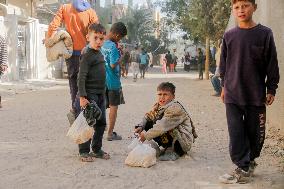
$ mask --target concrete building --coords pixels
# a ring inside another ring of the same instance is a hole
[[[278,58],[280,71],[280,80],[279,87],[277,91],[276,98],[274,104],[267,109],[267,121],[268,125],[276,128],[280,130],[281,134],[284,134],[284,0],[275,0],[271,1],[267,0],[257,0],[258,7],[256,12],[254,15],[254,19],[255,21],[271,28],[273,32],[277,50],[278,54]],[[230,18],[229,28],[235,26],[234,18]]]
[[[36,1],[26,0],[19,1],[15,0],[6,0],[4,4],[0,4],[0,34],[5,37],[8,45],[8,74],[7,72],[1,80],[9,81],[13,80],[36,79],[42,79],[54,77],[52,73],[56,68],[55,63],[48,63],[45,56],[45,47],[42,41],[45,37],[45,33],[47,30],[47,25],[43,25],[39,23],[38,19],[31,17],[35,14],[34,8]],[[44,0],[37,0],[42,1]]]

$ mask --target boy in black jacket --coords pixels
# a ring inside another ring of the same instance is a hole
[[[105,64],[104,57],[100,51],[102,45],[106,34],[105,28],[100,24],[93,24],[90,25],[88,34],[89,44],[84,54],[82,54],[80,61],[80,67],[78,77],[78,94],[75,103],[76,111],[76,115],[80,114],[81,108],[87,107],[87,104],[92,103],[97,104],[97,106],[101,111],[102,113],[100,117],[93,126],[95,130],[94,137],[85,143],[79,145],[79,151],[80,159],[86,162],[90,162],[94,161],[94,158],[99,158],[108,159],[111,157],[101,149],[102,145],[102,140],[104,132],[106,126],[105,99],[105,85],[106,77]]]

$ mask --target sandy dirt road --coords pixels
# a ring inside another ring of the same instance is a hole
[[[116,131],[123,136],[123,141],[103,141],[103,149],[111,154],[111,159],[107,161],[98,159],[92,163],[83,163],[78,160],[78,148],[65,136],[69,126],[66,115],[69,108],[70,100],[67,83],[43,89],[22,94],[4,95],[4,108],[0,110],[0,189],[35,189],[65,189],[69,188],[88,189],[130,189],[147,188],[210,189],[265,189],[269,188],[284,189],[283,158],[269,153],[271,150],[264,149],[261,157],[258,161],[259,165],[256,171],[256,176],[252,183],[244,185],[222,185],[218,183],[218,176],[232,168],[228,152],[228,138],[224,107],[218,98],[209,95],[213,92],[209,81],[199,81],[191,79],[197,75],[187,73],[164,76],[155,72],[134,84],[131,77],[123,80],[123,89],[126,101],[125,105],[119,107],[119,113],[116,127]],[[140,121],[145,111],[151,107],[155,100],[156,86],[163,81],[172,81],[177,87],[176,98],[182,102],[190,112],[197,129],[199,136],[195,143],[189,156],[180,159],[174,162],[159,162],[154,166],[148,169],[127,167],[124,163],[127,153],[127,146],[131,141],[130,137],[133,130],[133,126]]]

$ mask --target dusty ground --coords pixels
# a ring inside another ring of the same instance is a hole
[[[256,176],[251,184],[241,185],[222,185],[218,183],[218,176],[231,168],[231,163],[228,153],[228,138],[224,107],[218,98],[209,96],[213,92],[209,81],[199,81],[191,79],[198,76],[186,73],[165,76],[153,73],[144,80],[133,83],[131,78],[123,79],[123,89],[126,101],[126,105],[120,106],[116,129],[123,137],[122,141],[109,142],[104,139],[103,144],[104,150],[110,153],[112,158],[107,161],[98,159],[92,163],[83,163],[78,160],[77,154],[78,148],[65,136],[69,126],[66,117],[70,102],[67,81],[61,81],[56,84],[44,83],[43,89],[40,83],[18,86],[25,86],[17,90],[17,85],[9,86],[0,85],[0,91],[4,99],[4,108],[0,110],[0,188],[6,189],[19,188],[44,188],[53,189],[80,188],[84,189],[93,188],[119,189],[128,188],[132,189],[139,188],[164,188],[217,189],[264,189],[268,188],[279,189],[284,189],[283,158],[283,148],[278,146],[284,142],[270,135],[261,157],[258,161],[259,165],[256,171]],[[175,162],[159,162],[153,167],[148,169],[127,167],[124,163],[127,153],[127,145],[131,142],[130,138],[134,124],[139,122],[143,113],[151,107],[154,102],[156,86],[163,81],[172,81],[177,87],[177,97],[189,110],[196,125],[199,136],[190,155]]]

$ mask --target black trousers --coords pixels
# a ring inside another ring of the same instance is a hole
[[[147,66],[146,64],[140,64],[139,68],[140,70],[140,74],[143,79],[145,76],[145,74]]]
[[[203,71],[202,64],[198,64],[198,65],[199,79],[203,79]]]
[[[78,90],[77,82],[77,78],[79,70],[79,60],[80,56],[77,56],[73,55],[68,59],[66,59],[67,70],[68,76],[69,84],[71,99],[71,106],[74,111],[77,108],[74,105],[75,100]]]
[[[94,129],[95,131],[93,137],[93,138],[86,142],[78,145],[79,147],[79,152],[80,154],[85,153],[90,153],[90,147],[94,153],[95,151],[95,153],[101,150],[102,144],[103,135],[105,130],[106,124],[106,116],[105,99],[105,95],[103,94],[91,94],[93,95],[88,94],[87,98],[90,102],[95,101],[101,110],[102,111],[102,115],[100,120],[97,120],[95,126],[94,124]],[[74,104],[76,108],[76,117],[78,116],[81,111],[79,99],[78,95],[77,97]]]
[[[166,133],[161,136],[159,136],[153,139],[158,145],[163,147],[164,148],[172,147],[173,139],[171,135],[170,135],[169,132]],[[180,156],[184,155],[185,153],[182,149],[179,142],[177,140],[174,145],[174,149],[173,150]],[[152,128],[153,128],[154,123],[151,121],[147,121],[145,128],[145,131],[147,131],[151,129]]]
[[[247,171],[249,167],[249,163],[259,156],[262,149],[265,137],[266,110],[266,106],[240,106],[235,104],[231,104],[227,103],[226,106],[226,112],[230,142],[229,146],[230,156],[233,163],[244,170]]]

